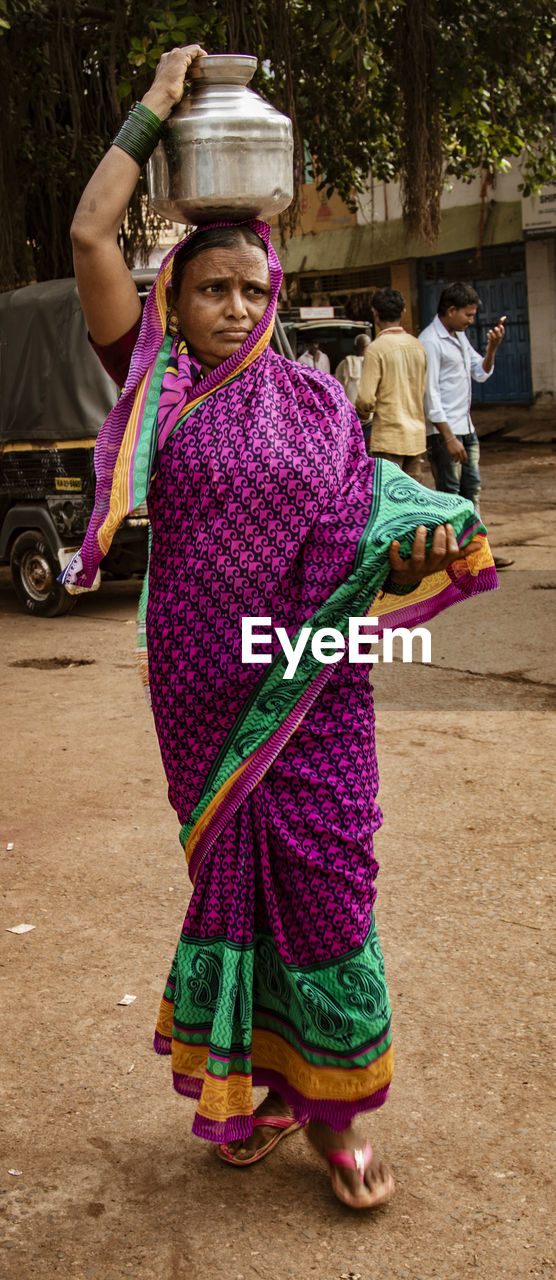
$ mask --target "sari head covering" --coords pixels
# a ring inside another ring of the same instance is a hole
[[[173,247],[165,258],[144,307],[141,327],[122,394],[99,432],[95,449],[96,494],[94,507],[83,545],[66,567],[60,579],[71,594],[92,589],[102,560],[109,550],[115,533],[125,516],[147,498],[157,451],[184,418],[217,389],[228,384],[263,353],[272,335],[282,275],[280,264],[270,240],[270,227],[256,219],[244,223],[220,222],[212,226],[246,226],[259,235],[268,253],[272,296],[265,314],[240,349],[205,377],[198,380],[199,366],[190,356],[183,336],[172,332],[169,315],[168,288],[171,283],[173,260],[180,249],[209,228],[200,228]]]

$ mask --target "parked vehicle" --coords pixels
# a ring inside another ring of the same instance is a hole
[[[32,285],[0,296],[0,562],[9,562],[14,588],[24,608],[35,616],[50,617],[66,612],[74,599],[56,579],[81,543],[93,508],[95,484],[93,453],[98,430],[117,399],[118,389],[102,368],[87,339],[87,330],[73,278]],[[144,572],[147,558],[148,523],[146,508],[137,510],[123,522],[102,568],[117,577]]]
[[[292,351],[294,358],[299,358],[307,348],[311,341],[317,341],[321,349],[330,359],[330,369],[333,374],[345,356],[353,353],[355,337],[363,332],[373,339],[373,327],[371,322],[355,321],[346,318],[343,308],[325,307],[303,307],[298,309],[280,310],[279,315],[284,332]]]

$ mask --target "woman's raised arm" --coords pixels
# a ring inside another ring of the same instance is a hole
[[[71,228],[75,273],[80,297],[90,334],[98,345],[107,345],[123,336],[137,321],[141,309],[136,287],[119,248],[117,237],[130,199],[140,175],[140,163],[118,145],[113,144],[98,166],[84,191],[76,211]],[[205,51],[198,45],[190,45],[162,55],[153,84],[141,101],[161,122],[183,95],[184,78],[192,61]]]

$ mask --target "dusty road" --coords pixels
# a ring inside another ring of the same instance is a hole
[[[552,1081],[548,1037],[549,862],[553,805],[556,522],[551,505],[556,469],[545,448],[483,453],[485,518],[496,550],[512,550],[517,563],[501,577],[501,592],[460,607],[432,623],[432,666],[380,666],[375,677],[384,826],[376,841],[381,867],[377,913],[393,1003],[398,1072],[384,1112],[361,1127],[392,1163],[399,1189],[390,1207],[365,1216],[348,1212],[334,1200],[325,1175],[300,1134],[282,1145],[265,1163],[243,1172],[219,1164],[211,1147],[190,1137],[191,1104],[172,1093],[168,1061],[155,1058],[150,1046],[159,997],[182,921],[188,885],[150,718],[132,661],[136,584],[108,585],[65,618],[41,622],[20,614],[5,573],[0,582],[2,642],[2,896],[4,1140],[0,1170],[4,1219],[0,1276],[6,1280],[262,1280],[398,1280],[518,1280],[553,1276],[549,1255],[549,1094]],[[7,931],[24,921],[36,927],[24,935]],[[137,996],[129,1007],[117,1005],[126,992]]]

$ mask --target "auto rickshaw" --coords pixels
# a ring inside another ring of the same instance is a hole
[[[10,564],[13,586],[25,610],[36,617],[51,617],[66,612],[76,600],[56,579],[82,542],[93,508],[95,487],[94,448],[100,426],[115,403],[119,392],[90,346],[74,279],[63,279],[28,286],[0,295],[0,562]],[[145,503],[124,520],[103,563],[103,572],[121,578],[145,572],[148,552],[148,521]]]

